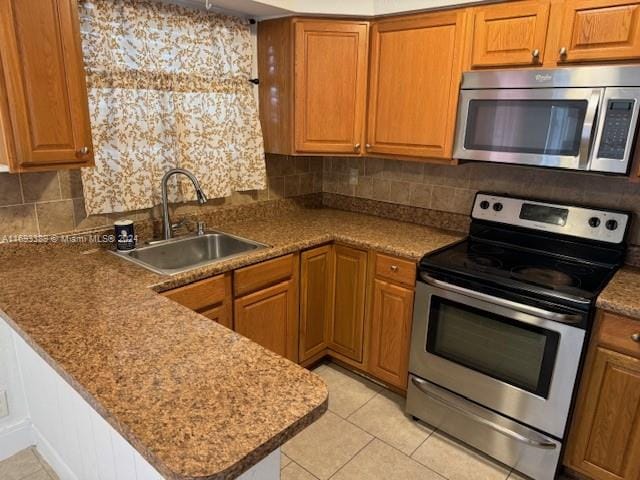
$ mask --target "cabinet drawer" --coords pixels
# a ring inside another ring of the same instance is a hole
[[[387,279],[394,282],[413,287],[415,286],[416,278],[416,264],[412,262],[381,254],[376,254],[375,276]]]
[[[598,333],[597,343],[608,347],[613,350],[631,355],[640,359],[640,341],[636,341],[631,337],[636,334],[640,335],[640,320],[636,320],[607,312],[603,312]]]
[[[226,287],[225,275],[218,276],[195,282],[191,284],[162,293],[164,296],[186,307],[199,312],[205,309],[208,309],[218,304],[223,303],[225,299]]]
[[[240,269],[235,271],[234,276],[234,292],[236,297],[250,293],[290,278],[294,272],[294,254],[289,255],[278,258]]]

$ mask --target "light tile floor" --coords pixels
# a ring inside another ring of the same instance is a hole
[[[58,480],[58,478],[51,468],[40,456],[34,448],[29,448],[19,452],[13,456],[1,462],[0,463],[0,479],[5,480]]]
[[[520,475],[423,424],[414,421],[404,414],[404,398],[334,364],[324,364],[313,370],[324,379],[329,388],[329,410],[322,418],[285,444],[282,449],[282,480],[446,480],[525,480]]]

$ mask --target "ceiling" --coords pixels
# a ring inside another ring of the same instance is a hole
[[[477,0],[342,0],[163,0],[168,2],[180,4],[194,8],[205,8],[207,1],[213,10],[261,19],[299,14],[366,16],[384,15],[446,7],[471,3],[479,3]]]

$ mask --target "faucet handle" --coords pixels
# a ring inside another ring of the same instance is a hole
[[[198,221],[197,224],[197,235],[204,235],[205,233],[206,225],[204,221]]]

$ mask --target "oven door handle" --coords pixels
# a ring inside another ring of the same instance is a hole
[[[528,437],[496,423],[476,413],[470,411],[460,406],[450,402],[431,391],[426,388],[427,382],[411,375],[412,383],[424,394],[433,400],[471,419],[476,422],[480,423],[505,436],[517,441],[537,448],[546,449],[554,449],[558,446],[553,442],[541,435],[537,435],[537,439]]]
[[[600,100],[603,95],[603,89],[594,89],[589,99],[583,125],[583,129],[581,133],[581,140],[579,148],[579,169],[583,170],[587,169],[589,163],[591,151],[594,139],[593,135],[594,127],[596,123]]]
[[[579,314],[568,314],[555,312],[532,306],[497,297],[458,286],[435,278],[424,273],[420,273],[421,278],[428,284],[437,287],[464,295],[472,298],[484,301],[523,313],[566,324],[580,324],[583,320],[583,315]]]

